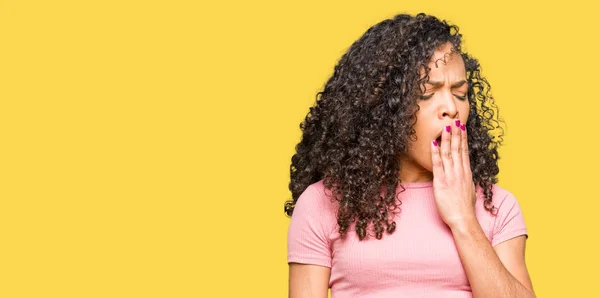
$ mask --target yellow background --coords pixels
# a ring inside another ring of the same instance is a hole
[[[597,241],[599,212],[597,125],[600,108],[598,92],[598,9],[583,1],[540,2],[516,1],[439,1],[322,2],[248,1],[204,3],[193,1],[1,1],[0,16],[0,297],[287,297],[286,237],[289,220],[283,213],[283,202],[289,198],[289,162],[300,136],[299,125],[342,53],[371,26],[399,12],[428,12],[460,26],[467,50],[480,59],[506,126],[505,144],[501,149],[499,184],[514,193],[522,207],[529,230],[527,261],[538,297],[599,297],[598,276],[600,246]]]

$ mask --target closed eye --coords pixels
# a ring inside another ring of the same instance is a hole
[[[419,98],[421,100],[426,100],[432,98],[434,94],[433,93],[429,95],[420,95]],[[466,100],[467,98],[466,96],[462,96],[454,95],[455,96],[459,99],[462,100]]]

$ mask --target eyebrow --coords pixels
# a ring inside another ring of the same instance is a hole
[[[429,81],[424,83],[427,84],[431,85],[435,88],[441,87],[443,84],[443,82],[435,81]],[[463,79],[463,80],[456,82],[450,87],[452,88],[457,88],[467,83],[467,81]]]

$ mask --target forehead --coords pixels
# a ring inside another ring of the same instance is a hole
[[[448,76],[451,80],[457,79],[457,80],[466,78],[466,72],[464,62],[462,56],[458,52],[454,52],[450,43],[448,43],[436,49],[428,64],[430,71],[429,75],[431,80]],[[424,74],[424,68],[420,71]]]

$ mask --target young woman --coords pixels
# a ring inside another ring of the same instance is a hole
[[[293,200],[286,202],[285,211],[291,218],[288,235],[289,297],[327,297],[329,287],[332,297],[535,297],[525,261],[526,226],[517,200],[510,192],[497,185],[498,159],[497,147],[500,143],[501,129],[498,125],[497,109],[489,92],[490,85],[481,75],[478,61],[462,51],[458,28],[432,16],[401,14],[373,26],[344,54],[301,127],[303,135],[292,159],[290,188]]]

